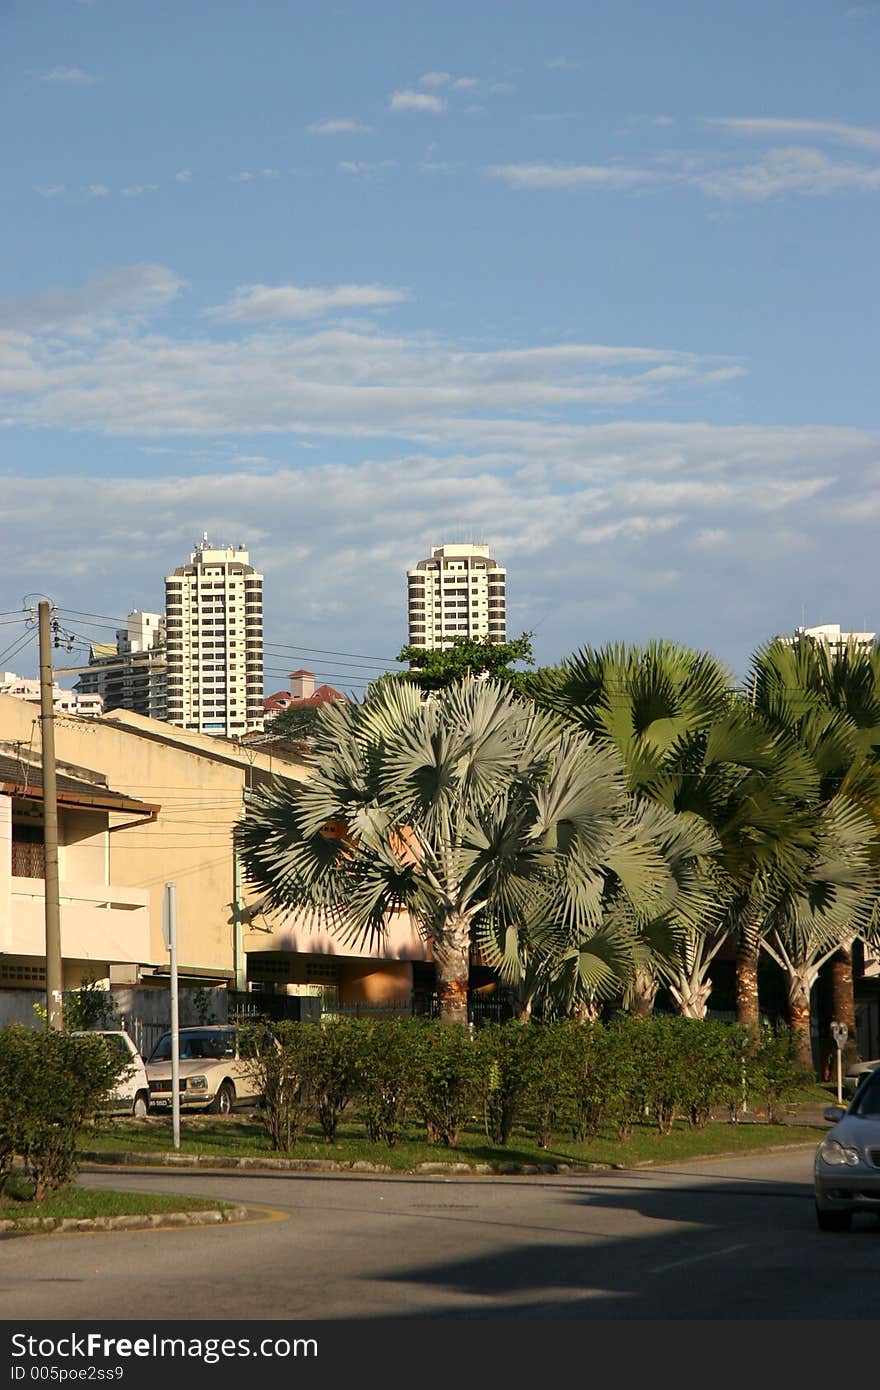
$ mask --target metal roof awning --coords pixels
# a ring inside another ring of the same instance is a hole
[[[115,811],[154,817],[160,809],[159,805],[145,802],[114,791],[100,783],[58,772],[56,778],[58,804],[111,812]],[[42,772],[39,765],[0,754],[0,793],[19,800],[26,799],[43,800]]]

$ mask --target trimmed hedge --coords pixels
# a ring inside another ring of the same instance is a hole
[[[607,1024],[571,1021],[491,1024],[475,1030],[416,1019],[337,1020],[318,1027],[311,1023],[262,1024],[251,1028],[254,1076],[266,1098],[262,1113],[274,1149],[289,1151],[309,1118],[317,1121],[328,1143],[334,1137],[342,1110],[356,1102],[371,1139],[394,1147],[411,1117],[419,1115],[429,1142],[453,1147],[467,1121],[481,1116],[488,1140],[504,1146],[518,1125],[532,1129],[539,1147],[549,1148],[557,1131],[568,1130],[578,1141],[612,1128],[624,1140],[636,1125],[650,1121],[667,1135],[678,1118],[702,1129],[713,1110],[726,1109],[733,1120],[746,1103],[762,1104],[771,1121],[809,1077],[798,1068],[793,1038],[788,1031],[762,1033],[759,1038],[735,1025],[655,1014],[646,1020],[624,1015]]]

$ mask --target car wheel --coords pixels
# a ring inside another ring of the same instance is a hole
[[[210,1112],[223,1115],[227,1115],[232,1112],[235,1099],[235,1092],[232,1083],[225,1080],[221,1085],[214,1099],[209,1108]]]
[[[843,1232],[851,1230],[852,1224],[852,1213],[845,1211],[833,1211],[820,1208],[817,1204],[816,1209],[816,1218],[819,1230],[827,1232]]]
[[[149,1107],[148,1100],[144,1093],[140,1091],[135,1098],[132,1109],[132,1116],[136,1119],[142,1119],[146,1118],[149,1112]]]

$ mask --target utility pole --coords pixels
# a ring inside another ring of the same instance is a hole
[[[171,1026],[172,1115],[173,1146],[176,1151],[180,1149],[180,1107],[178,965],[176,894],[176,883],[170,881],[164,885],[163,908],[163,936],[170,955],[170,1004]]]
[[[60,894],[58,860],[58,824],[51,639],[50,606],[46,600],[38,604],[41,712],[41,746],[44,824],[44,881],[46,956],[46,999],[47,1027],[60,1031],[63,1027],[63,994],[60,920]]]

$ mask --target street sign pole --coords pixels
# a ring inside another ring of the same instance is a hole
[[[837,1102],[840,1106],[843,1100],[842,1089],[842,1052],[848,1037],[848,1028],[846,1024],[832,1022],[831,1027],[832,1036],[835,1043],[836,1051]]]
[[[163,912],[163,934],[166,947],[170,954],[170,1002],[171,1024],[172,1104],[173,1145],[176,1151],[180,1146],[179,1042],[178,974],[176,904],[176,884],[172,882],[164,885]]]

